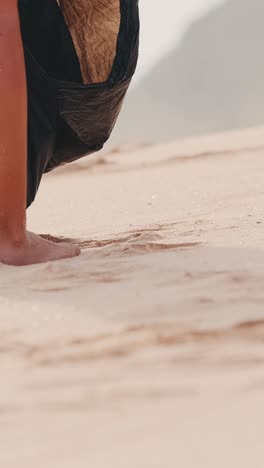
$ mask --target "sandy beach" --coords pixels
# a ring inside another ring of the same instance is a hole
[[[0,352],[1,372],[0,401],[0,466],[6,468],[263,468],[264,316],[264,183],[264,127],[249,130],[176,141],[168,144],[123,150],[117,148],[83,160],[45,176],[36,201],[28,213],[30,230],[57,238],[58,242],[66,238],[77,242],[83,251],[79,258],[23,268],[0,265]]]

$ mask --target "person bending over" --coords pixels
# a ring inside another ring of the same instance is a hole
[[[18,266],[44,262],[75,256],[81,252],[78,246],[68,243],[55,243],[27,230],[26,210],[34,200],[43,173],[101,149],[110,135],[136,67],[138,52],[139,25],[138,0],[1,0],[0,11],[0,262]]]

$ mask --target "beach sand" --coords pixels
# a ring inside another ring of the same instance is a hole
[[[0,466],[4,468],[236,468],[263,468],[264,396],[264,183],[264,128],[178,141],[171,144],[109,151],[61,169],[45,177],[36,201],[28,213],[29,227],[36,232],[77,241],[84,251],[79,258],[23,268],[0,265],[0,351],[1,373],[0,398]]]

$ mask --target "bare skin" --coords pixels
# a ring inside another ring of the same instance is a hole
[[[0,262],[18,266],[40,263],[75,256],[81,252],[77,246],[67,243],[55,243],[35,234],[27,231],[26,226],[27,161],[27,97],[25,67],[17,4],[17,0],[1,0],[0,15],[0,140]]]

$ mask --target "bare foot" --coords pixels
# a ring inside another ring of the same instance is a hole
[[[27,231],[24,243],[16,244],[9,242],[0,242],[0,262],[10,265],[18,266],[22,266],[46,262],[78,256],[80,253],[79,247],[70,243],[56,243]]]

